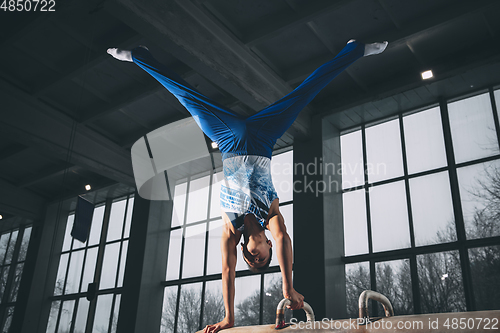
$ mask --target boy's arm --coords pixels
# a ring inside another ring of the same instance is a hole
[[[219,323],[212,325],[207,325],[203,331],[205,333],[214,333],[220,330],[232,327],[234,326],[234,307],[235,285],[235,271],[237,256],[237,252],[236,247],[239,240],[238,238],[225,223],[222,232],[221,242],[222,266],[222,282],[223,296],[225,308],[225,318]]]
[[[287,232],[283,217],[279,211],[279,207],[277,202],[273,202],[270,211],[268,223],[268,228],[270,231],[276,244],[276,252],[282,275],[282,282],[283,296],[291,300],[292,304],[288,307],[294,310],[302,308],[304,297],[293,288],[292,275],[292,270],[293,252],[290,238]]]

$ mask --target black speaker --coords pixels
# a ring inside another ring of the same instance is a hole
[[[88,238],[94,211],[94,205],[78,195],[77,204],[73,226],[71,233],[72,237],[82,242],[86,242]]]

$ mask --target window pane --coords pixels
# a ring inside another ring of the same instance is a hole
[[[3,294],[5,290],[7,282],[8,276],[10,270],[10,266],[6,266],[2,268],[0,278],[0,301],[3,297]]]
[[[398,182],[392,183],[386,185],[371,187],[369,191],[371,218],[371,226],[373,241],[373,252],[398,249],[410,247],[409,228],[405,187],[403,180]]]
[[[7,249],[10,236],[10,233],[4,233],[6,234],[2,234],[0,238],[0,264],[3,264],[5,258],[5,254]]]
[[[4,333],[8,333],[11,325],[12,319],[14,312],[15,307],[7,307],[5,310],[5,315],[3,328],[2,332]]]
[[[456,232],[448,172],[442,172],[436,174],[410,179],[410,193],[416,246],[420,246],[447,242],[456,241]]]
[[[209,222],[209,237],[208,242],[207,273],[208,275],[222,272],[220,243],[222,231],[223,221],[221,220],[218,220]]]
[[[376,275],[376,289],[390,300],[394,309],[396,315],[402,315],[413,314],[412,282],[411,281],[410,266],[409,259],[398,260],[375,263]],[[383,307],[378,302],[378,316],[384,316]]]
[[[113,203],[111,207],[111,211],[109,220],[109,224],[107,236],[107,242],[114,240],[122,238],[122,231],[124,223],[125,210],[126,206],[126,200],[121,200]]]
[[[5,256],[5,260],[4,264],[10,264],[12,260],[13,255],[19,231],[17,230],[13,232],[12,231],[12,235],[10,241],[8,245],[7,251]]]
[[[117,270],[118,257],[120,248],[120,243],[107,244],[105,248],[100,285],[100,290],[104,289],[111,288],[115,287],[115,283]]]
[[[56,301],[52,302],[51,307],[48,323],[46,333],[54,333],[56,328],[57,320],[59,312],[60,305],[60,301]]]
[[[275,324],[276,318],[276,308],[279,302],[283,299],[282,284],[282,280],[281,273],[274,273],[270,274],[264,274],[264,290],[263,313],[263,324]],[[292,311],[288,309],[285,309],[285,322],[290,322],[292,315]]]
[[[97,297],[97,302],[93,328],[92,332],[108,332],[113,297],[112,293],[107,295],[101,295]]]
[[[124,238],[128,238],[130,234],[130,230],[132,217],[133,211],[134,201],[134,197],[130,197],[128,203],[126,215],[124,231]]]
[[[221,217],[220,200],[220,187],[224,178],[223,173],[224,172],[220,172],[213,175],[213,179],[211,193],[210,217],[211,218]]]
[[[199,276],[203,275],[204,263],[204,256],[206,229],[206,225],[204,222],[203,224],[187,227],[185,231],[184,250],[184,254],[182,276],[184,278],[190,277]]]
[[[222,292],[222,281],[220,280],[206,282],[205,294],[202,329],[207,325],[212,324],[219,322],[224,319],[225,314],[223,297]]]
[[[368,252],[368,239],[367,226],[365,189],[343,193],[343,212],[344,234],[344,240],[345,256],[369,253]]]
[[[500,235],[500,225],[498,222],[498,217],[500,213],[500,161],[497,160],[493,162],[478,164],[466,167],[460,168],[457,171],[460,190],[460,195],[467,238],[472,239],[491,237]]]
[[[128,241],[124,241],[123,244],[122,248],[122,252],[120,260],[120,264],[119,271],[117,287],[122,287],[123,285],[124,272],[126,265],[126,261],[128,249]]]
[[[450,251],[417,256],[418,274],[420,290],[421,308],[423,313],[461,312],[466,310],[464,293],[459,255],[458,251]]]
[[[65,301],[62,306],[58,329],[58,333],[65,333],[70,332],[71,324],[74,308],[75,301],[73,300],[69,300],[71,301]]]
[[[84,255],[84,250],[78,250],[80,251],[75,251],[71,253],[70,263],[68,273],[66,285],[65,290],[65,294],[70,294],[79,292],[79,288],[82,270]]]
[[[16,269],[12,287],[11,288],[10,302],[14,302],[17,300],[17,296],[22,275],[24,266],[24,262],[16,266],[15,271]]]
[[[271,167],[272,181],[279,198],[280,202],[284,202],[293,200],[293,150],[288,152],[284,153],[273,156],[271,160]]]
[[[26,258],[26,256],[28,248],[31,235],[32,227],[29,227],[24,230],[24,232],[22,242],[19,254],[18,261],[24,261]]]
[[[97,244],[100,242],[100,238],[101,234],[103,219],[104,217],[105,205],[95,208],[91,226],[88,244],[89,246]]]
[[[183,183],[175,186],[174,203],[174,209],[172,217],[172,222],[171,227],[179,226],[184,224],[185,203],[186,197],[187,183]]]
[[[98,248],[94,247],[87,250],[87,255],[85,260],[85,264],[82,282],[82,286],[81,291],[85,293],[88,289],[88,284],[93,282],[94,281],[95,269],[97,258],[97,254]]]
[[[473,286],[477,310],[500,310],[500,284],[497,282],[500,281],[500,246],[495,246],[469,249],[469,257],[471,266],[472,280],[474,281]]]
[[[347,314],[348,318],[358,318],[359,314],[358,300],[361,293],[365,290],[371,289],[370,276],[370,270],[368,262],[359,262],[361,263],[347,264],[345,265],[346,273],[346,296]]]
[[[500,90],[495,90],[494,93],[495,101],[497,112],[497,113],[500,119]]]
[[[182,238],[182,228],[177,230],[171,231],[170,235],[168,256],[167,265],[166,280],[179,279],[180,263],[181,246]]]
[[[446,158],[443,133],[440,110],[438,106],[431,109],[403,117],[407,162],[409,175],[411,174],[446,166],[447,162]]]
[[[67,220],[64,239],[62,250],[63,251],[65,251],[70,250],[71,244],[73,238],[71,236],[71,231],[73,226],[74,218],[74,214],[70,214],[72,215],[69,215]]]
[[[493,155],[498,153],[498,147],[490,98],[488,93],[487,93],[448,104],[450,124],[454,151],[456,163],[459,163]]]
[[[183,285],[181,286],[179,307],[178,320],[177,333],[190,333],[198,331],[201,307],[201,296],[202,286],[200,282],[195,284]]]
[[[342,181],[342,188],[344,189],[357,186],[364,184],[364,168],[362,148],[362,134],[360,130],[358,131],[343,135],[340,137],[341,141]],[[329,166],[327,170],[324,171],[331,175],[330,167]]]
[[[85,331],[88,313],[89,305],[89,301],[85,298],[80,298],[78,302],[78,306],[76,318],[75,325],[74,333],[84,333]]]
[[[294,237],[293,230],[293,202],[292,204],[288,204],[283,206],[280,206],[280,211],[284,219],[286,227],[286,230],[291,240],[292,246],[293,249],[294,242],[293,237]],[[273,239],[271,234],[270,231],[266,230],[266,235],[273,243],[273,254],[272,261],[270,266],[277,266],[279,265],[276,252],[276,244]]]
[[[56,284],[54,290],[54,295],[62,295],[63,291],[66,273],[69,255],[68,253],[66,254],[61,255],[59,265],[56,281]]]
[[[115,296],[115,302],[114,306],[112,322],[111,327],[111,333],[115,333],[117,330],[117,326],[119,315],[120,303],[121,299],[121,295],[119,294]]]
[[[256,275],[252,276],[235,278],[235,298],[234,302],[235,306],[235,326],[244,326],[259,325],[259,308],[258,304],[260,304],[260,275]]]
[[[369,182],[371,183],[387,179],[398,177],[403,175],[403,168],[399,120],[397,119],[382,124],[373,126],[366,129],[367,168]]]
[[[187,219],[187,223],[195,222],[207,219],[208,200],[209,186],[210,176],[206,176],[195,180],[191,180],[190,183],[188,200]]]
[[[177,294],[178,286],[172,286],[165,288],[163,306],[160,333],[174,333],[175,318],[177,298]]]

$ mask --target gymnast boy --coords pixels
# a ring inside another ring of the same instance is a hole
[[[252,271],[262,271],[269,267],[272,255],[272,242],[265,236],[265,229],[269,230],[276,244],[276,252],[281,272],[283,296],[291,300],[290,309],[302,309],[304,297],[293,288],[292,277],[292,248],[283,217],[280,213],[278,197],[272,182],[270,166],[273,148],[276,142],[293,123],[302,109],[334,78],[360,57],[382,53],[387,46],[388,42],[365,44],[351,39],[337,56],[317,69],[295,89],[287,95],[260,111],[248,117],[241,116],[211,100],[200,93],[177,74],[154,59],[148,49],[142,46],[129,50],[110,48],[107,52],[118,60],[133,62],[150,74],[172,93],[191,114],[201,129],[211,140],[217,144],[222,154],[224,181],[221,186],[220,201],[222,217],[224,221],[221,240],[223,298],[225,306],[225,317],[221,322],[205,327],[203,333],[215,333],[234,325],[235,270],[237,258],[237,246],[243,236],[241,247],[244,260]]]

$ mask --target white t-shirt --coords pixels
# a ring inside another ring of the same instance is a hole
[[[264,229],[265,227],[270,206],[274,199],[278,197],[272,182],[271,171],[271,159],[266,157],[253,155],[244,155],[227,158],[223,161],[224,180],[221,186],[220,199],[220,205],[222,209],[227,215],[237,230],[243,231],[244,225],[243,226],[244,217],[248,214],[254,214],[257,220]]]

